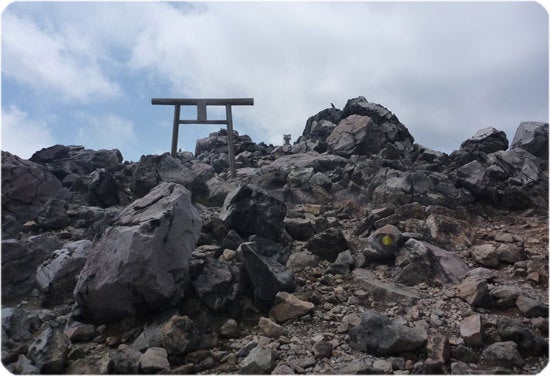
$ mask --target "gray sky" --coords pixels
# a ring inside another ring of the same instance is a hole
[[[536,2],[281,2],[245,2],[141,3],[23,2],[10,4],[2,14],[2,148],[27,158],[39,148],[56,144],[82,144],[91,148],[119,148],[127,160],[138,160],[140,155],[170,151],[172,107],[150,106],[151,97],[254,97],[255,106],[234,109],[235,128],[258,142],[281,144],[284,133],[291,133],[294,141],[302,132],[307,118],[333,103],[342,109],[347,99],[361,95],[392,110],[409,129],[417,142],[433,149],[450,152],[478,130],[489,125],[506,132],[510,141],[520,121],[548,121],[548,13]],[[180,146],[193,152],[196,139],[220,128],[215,126],[181,126]]]

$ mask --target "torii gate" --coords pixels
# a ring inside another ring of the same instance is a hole
[[[197,99],[185,98],[151,98],[152,105],[174,105],[174,112],[171,155],[175,158],[177,155],[178,132],[180,124],[226,124],[228,136],[228,151],[230,167],[230,173],[233,179],[236,175],[235,168],[232,112],[231,107],[235,105],[254,105],[254,98],[249,98]],[[207,120],[207,105],[216,106],[226,106],[226,120]],[[187,105],[196,106],[197,110],[197,119],[185,120],[180,120],[180,107]]]

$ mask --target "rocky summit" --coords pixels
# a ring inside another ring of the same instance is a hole
[[[388,108],[359,97],[350,99],[343,109],[327,108],[307,119],[302,136],[292,145],[266,145],[234,131],[236,178],[230,178],[225,129],[197,141],[195,153],[144,155],[136,162],[125,162],[119,150],[90,150],[80,146],[55,145],[36,152],[28,161],[2,150],[2,364],[13,374],[153,374],[471,374],[537,374],[548,363],[548,123],[530,121],[519,124],[514,136],[489,126],[479,130],[448,155],[417,144],[406,126]]]

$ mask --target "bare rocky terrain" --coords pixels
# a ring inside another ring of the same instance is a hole
[[[292,145],[265,145],[235,132],[237,178],[228,176],[227,133],[223,129],[197,141],[195,153],[145,155],[137,162],[124,162],[119,150],[90,150],[80,146],[56,145],[36,152],[28,161],[2,151],[2,364],[13,374],[138,374],[143,373],[186,374],[539,374],[548,362],[548,123],[523,122],[510,142],[505,133],[494,128],[483,128],[449,155],[419,145],[398,118],[386,108],[360,97],[349,100],[344,109],[325,109],[307,120],[303,135]]]

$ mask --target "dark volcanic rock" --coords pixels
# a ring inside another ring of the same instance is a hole
[[[250,235],[255,234],[269,239],[278,240],[281,236],[284,229],[283,225],[283,221],[287,211],[286,205],[282,202],[261,192],[252,186],[244,185],[235,190],[228,195],[225,200],[220,217],[223,220],[232,228],[241,234]]]
[[[62,244],[56,239],[46,235],[38,235],[30,237],[24,241],[13,239],[2,240],[2,296],[3,300],[24,296],[30,293],[35,285],[36,268],[43,262],[52,255],[56,249],[60,249]]]
[[[377,154],[384,146],[386,140],[385,135],[381,127],[373,121],[367,116],[351,115],[343,120],[336,126],[327,139],[329,150],[333,153],[343,156],[351,156],[352,154],[361,155],[366,155]]]
[[[3,232],[14,233],[20,228],[16,225],[11,232],[6,226],[11,221],[6,221],[6,217],[10,215],[21,223],[34,218],[45,206],[48,201],[53,198],[66,198],[70,197],[69,192],[65,189],[57,178],[45,167],[31,161],[25,160],[2,150],[2,220]]]
[[[508,149],[508,140],[504,131],[499,131],[494,128],[490,127],[478,131],[475,135],[466,140],[461,144],[460,149],[467,152],[479,152],[490,153]]]
[[[309,239],[304,248],[310,251],[311,253],[329,261],[334,262],[338,256],[339,253],[344,251],[348,248],[348,244],[340,229],[329,228],[324,231],[316,235]]]
[[[65,244],[63,248],[55,251],[51,257],[39,266],[36,272],[36,280],[39,287],[44,294],[43,303],[48,305],[59,304],[63,303],[67,299],[71,299],[73,295],[73,291],[76,284],[76,279],[78,275],[85,263],[89,253],[91,244],[90,240],[82,240]]]
[[[57,329],[50,327],[46,327],[31,345],[28,352],[28,356],[32,361],[35,366],[39,369],[41,373],[48,373],[59,374],[63,373],[67,360],[67,355],[69,351],[70,341],[61,329]]]
[[[427,344],[427,333],[423,330],[419,328],[412,328],[391,320],[387,317],[372,310],[367,310],[363,315],[359,325],[351,329],[350,336],[353,345],[357,350],[366,352],[373,355],[384,356],[395,355],[404,352],[418,350]]]
[[[255,248],[255,243],[251,242],[247,242],[241,244],[238,250],[238,254],[241,261],[252,285],[253,295],[255,302],[261,307],[267,309],[273,305],[277,292],[282,291],[292,292],[295,287],[295,281],[294,276],[290,270],[272,258],[261,256]]]
[[[114,225],[106,230],[102,237],[93,245],[91,253],[79,277],[75,290],[75,297],[79,306],[86,315],[98,320],[138,314],[143,311],[166,308],[181,301],[188,278],[188,263],[199,235],[200,227],[200,219],[196,210],[190,202],[190,194],[183,186],[173,183],[161,183],[146,196],[134,202],[123,210]]]
[[[548,123],[538,122],[522,122],[517,129],[511,144],[511,149],[519,148],[525,150],[538,157],[544,159],[548,160],[548,133],[549,127]]]
[[[240,290],[241,270],[239,266],[233,263],[228,263],[211,258],[207,258],[206,263],[198,276],[192,283],[199,298],[205,305],[214,310],[221,310],[229,303],[235,300]]]

